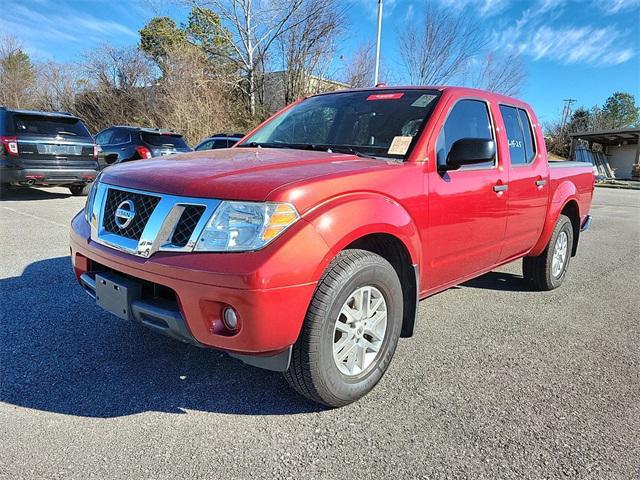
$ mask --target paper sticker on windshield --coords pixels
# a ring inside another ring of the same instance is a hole
[[[430,104],[436,97],[435,95],[423,94],[418,98],[410,105],[413,107],[418,107],[423,108]]]
[[[396,93],[388,93],[372,94],[367,97],[367,100],[394,100],[399,99],[403,97],[404,93],[400,92]]]
[[[410,145],[413,138],[412,136],[395,136],[389,148],[387,153],[393,155],[405,155]]]

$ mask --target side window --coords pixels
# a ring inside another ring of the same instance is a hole
[[[227,148],[227,141],[224,139],[217,139],[213,141],[211,146],[208,148],[214,149],[218,149]]]
[[[95,139],[97,144],[101,145],[105,145],[109,143],[111,135],[113,131],[110,128],[109,130],[105,130],[96,135]]]
[[[531,123],[526,111],[522,109],[518,109],[519,119],[520,117],[520,122],[523,128],[523,136],[524,140],[527,163],[531,163],[534,159],[536,154],[535,143],[533,140],[533,131]]]
[[[527,163],[523,133],[517,109],[509,106],[501,105],[500,110],[504,123],[509,147],[510,159],[512,165],[521,165]]]
[[[110,141],[111,144],[119,144],[126,143],[130,141],[130,134],[127,130],[121,129],[117,130],[115,130]]]
[[[505,126],[509,148],[511,165],[524,165],[532,162],[535,157],[535,152],[532,129],[528,116],[524,110],[509,106],[501,105],[500,110]]]
[[[436,141],[436,153],[438,165],[445,165],[447,157],[452,146],[457,140],[464,138],[494,139],[493,129],[491,123],[488,108],[485,102],[478,100],[461,100],[455,104],[448,117]],[[494,165],[494,161],[482,163],[465,168],[490,167]]]

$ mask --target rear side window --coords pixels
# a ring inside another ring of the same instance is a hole
[[[523,165],[532,162],[535,156],[535,150],[533,140],[532,130],[528,116],[524,110],[506,105],[501,105],[500,110],[505,126],[510,155],[510,160],[512,165]]]
[[[15,131],[17,135],[29,135],[64,136],[73,137],[77,136],[86,137],[91,137],[84,124],[79,119],[71,117],[67,118],[63,117],[52,117],[22,114],[15,114],[14,121]]]
[[[188,146],[184,140],[182,136],[176,135],[159,134],[145,133],[141,133],[142,139],[145,143],[155,146],[165,146],[179,148],[188,148]]]
[[[115,129],[109,141],[110,144],[121,144],[130,142],[131,138],[130,132],[128,130],[120,129]]]
[[[486,102],[478,100],[460,100],[452,109],[440,133],[436,142],[437,159],[438,165],[445,165],[447,157],[453,144],[458,140],[463,138],[494,139],[493,130]],[[495,161],[491,161],[471,166],[466,168],[490,167],[494,165]],[[465,169],[464,165],[461,169]]]
[[[521,109],[517,109],[520,121],[523,128],[523,136],[525,144],[525,148],[527,163],[531,163],[534,159],[536,154],[535,143],[533,139],[533,131],[531,123],[528,115],[525,110]]]
[[[227,148],[228,146],[228,141],[225,139],[218,139],[213,141],[213,144],[208,148],[214,149],[218,149]]]

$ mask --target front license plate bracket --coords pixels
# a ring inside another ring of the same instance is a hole
[[[142,292],[142,285],[137,282],[121,276],[107,272],[95,274],[96,288],[96,302],[98,306],[121,318],[128,320],[133,320],[133,315],[131,309],[131,303],[135,300],[141,298]]]

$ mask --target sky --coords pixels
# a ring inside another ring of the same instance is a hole
[[[563,107],[563,99],[572,98],[577,100],[573,107],[600,105],[615,91],[626,91],[635,95],[640,103],[640,0],[384,0],[381,56],[385,72],[401,71],[402,65],[398,53],[397,36],[406,26],[423,18],[428,1],[439,3],[444,8],[461,11],[480,25],[493,50],[499,53],[511,48],[520,51],[528,77],[518,96],[532,105],[543,123],[552,121],[559,117]],[[18,38],[34,61],[74,62],[97,45],[107,42],[120,46],[135,45],[138,40],[138,32],[150,18],[156,15],[169,15],[179,23],[185,19],[188,11],[176,0],[0,0],[0,36],[9,34]],[[340,44],[342,57],[347,58],[362,43],[375,41],[377,0],[345,0],[350,25]]]

